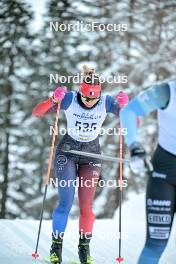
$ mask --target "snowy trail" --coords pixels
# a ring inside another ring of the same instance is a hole
[[[32,259],[31,254],[35,249],[36,238],[38,227],[38,221],[28,220],[0,220],[0,263],[7,264],[37,264],[45,263],[43,257],[48,256],[50,247],[51,221],[43,221],[41,236],[39,247],[40,259],[36,260]],[[125,264],[136,264],[137,258],[143,245],[145,237],[144,231],[145,225],[145,220],[144,215],[145,211],[144,204],[144,195],[140,195],[136,196],[132,196],[128,202],[124,203],[123,208],[123,224],[122,226],[124,238],[122,242],[122,254]],[[106,264],[117,263],[115,260],[118,255],[118,211],[113,220],[96,220],[94,227],[94,235],[91,242],[91,252],[94,259],[94,263],[98,264],[102,263]],[[65,236],[63,250],[63,264],[69,264],[69,261],[77,259],[78,229],[78,220],[69,220]],[[176,239],[175,230],[173,230],[167,249],[160,263],[163,264],[174,264],[176,258],[175,241]]]

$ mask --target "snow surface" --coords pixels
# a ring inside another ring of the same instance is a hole
[[[32,260],[31,253],[34,252],[38,226],[38,221],[20,220],[0,220],[0,263],[7,264],[24,264],[28,263],[30,264],[45,263],[43,257],[49,255],[51,227],[51,221],[44,221],[43,223],[39,248],[40,258],[36,260]],[[144,194],[138,195],[131,195],[129,200],[123,204],[123,222],[122,227],[123,231],[122,254],[125,264],[133,264],[137,263],[137,259],[143,245],[145,237],[144,231],[145,229],[145,217],[144,198]],[[96,220],[94,227],[94,235],[91,242],[91,253],[94,259],[94,263],[98,264],[102,263],[106,264],[117,263],[115,260],[118,255],[118,211],[117,211],[114,218],[109,220]],[[72,259],[77,259],[78,227],[78,219],[76,220],[69,220],[65,236],[63,251],[63,264],[69,264]],[[174,264],[176,259],[175,240],[175,230],[173,230],[171,236],[168,246],[160,262],[162,264]]]

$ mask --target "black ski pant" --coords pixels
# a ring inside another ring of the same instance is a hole
[[[154,170],[149,175],[146,194],[146,213],[147,231],[146,242],[138,261],[138,264],[157,264],[167,244],[170,234],[172,226],[174,214],[176,210],[176,156],[168,152],[158,145],[153,157],[152,162]]]

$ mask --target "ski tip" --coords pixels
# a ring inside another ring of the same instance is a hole
[[[119,258],[116,258],[116,261],[120,263],[124,261],[125,260],[121,257],[117,257]]]
[[[39,256],[39,254],[35,252],[36,253],[32,253],[32,257],[33,259],[37,259]]]

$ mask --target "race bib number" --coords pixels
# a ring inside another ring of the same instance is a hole
[[[75,126],[77,130],[84,132],[88,132],[95,131],[97,128],[97,123],[92,123],[84,122],[76,121]]]

